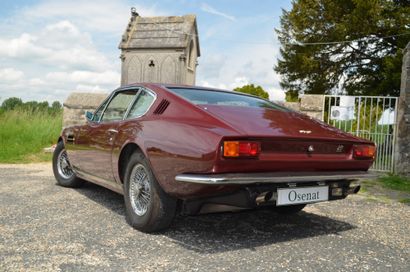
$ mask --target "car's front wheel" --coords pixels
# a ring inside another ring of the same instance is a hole
[[[176,200],[171,197],[164,192],[158,183],[151,170],[148,162],[144,155],[138,152],[130,156],[126,170],[124,182],[124,196],[126,211],[126,218],[128,223],[133,227],[144,232],[155,232],[167,228],[171,223],[174,217],[176,210]]]
[[[59,141],[56,147],[53,154],[53,172],[58,184],[65,187],[69,187],[73,188],[80,187],[85,181],[77,177],[74,172],[69,161],[67,153],[65,149],[63,141]]]

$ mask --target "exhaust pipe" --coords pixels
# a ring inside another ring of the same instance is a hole
[[[258,195],[255,199],[256,204],[259,205],[263,204],[267,202],[272,201],[273,196],[273,192],[269,191],[265,191],[267,192],[264,192]]]
[[[347,194],[357,194],[359,191],[361,187],[360,185],[358,186],[352,187],[347,190]]]

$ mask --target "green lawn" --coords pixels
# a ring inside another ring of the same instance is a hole
[[[61,131],[62,125],[62,112],[51,114],[46,111],[34,111],[12,110],[10,111],[0,112],[0,163],[17,163],[34,162],[50,160],[52,154],[46,154],[42,151],[44,147],[48,147],[55,143]]]
[[[380,177],[378,180],[384,187],[403,192],[410,193],[410,178],[403,177],[395,175],[388,175],[386,176]]]

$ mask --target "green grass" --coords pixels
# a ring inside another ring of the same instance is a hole
[[[405,204],[406,204],[410,203],[410,198],[404,198],[406,199],[402,199],[398,202]]]
[[[51,154],[46,154],[41,150],[45,147],[48,147],[55,143],[61,131],[62,125],[62,113],[52,114],[41,111],[33,111],[14,110],[10,111],[0,112],[0,163],[20,163],[46,161],[51,159]]]
[[[410,193],[410,179],[408,178],[403,177],[395,175],[388,175],[386,176],[381,177],[377,180],[385,187],[391,189],[408,193]]]

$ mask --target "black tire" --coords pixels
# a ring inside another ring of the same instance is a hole
[[[301,211],[306,205],[307,204],[298,204],[300,205],[282,206],[278,206],[274,207],[274,211],[279,214],[284,215],[290,215],[295,214]]]
[[[143,154],[137,152],[132,154],[128,162],[124,178],[124,197],[126,212],[126,220],[132,227],[145,233],[156,232],[168,228],[172,221],[175,215],[177,202],[175,199],[166,194],[158,183],[153,173],[147,160]],[[136,205],[142,202],[137,199],[141,199],[141,195],[145,196],[149,195],[149,200],[144,199],[144,204],[140,206]],[[141,173],[145,173],[147,178],[137,178]],[[135,180],[143,180],[140,184]],[[130,178],[133,173],[133,179]],[[140,207],[144,206],[144,209]]]
[[[57,184],[64,187],[77,188],[83,185],[85,181],[77,177],[76,176],[69,165],[69,162],[66,153],[64,154],[65,148],[64,145],[63,141],[59,141],[54,151],[53,156],[53,171],[56,181],[57,179]],[[61,158],[64,155],[65,157],[66,163],[68,163],[68,166],[62,170],[62,167],[60,162]]]

